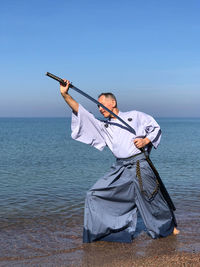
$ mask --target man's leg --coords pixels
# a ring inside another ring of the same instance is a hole
[[[136,200],[136,204],[139,210],[144,222],[148,232],[152,238],[163,237],[167,236],[174,232],[177,233],[175,229],[176,223],[175,217],[173,211],[169,207],[166,201],[159,190],[158,190],[152,198],[152,194],[156,188],[157,184],[155,175],[150,167],[146,161],[142,161],[140,164],[140,168],[141,180],[140,182],[138,178],[135,181],[135,188],[137,196]],[[143,193],[141,190],[141,182],[142,182]]]
[[[85,204],[84,225],[83,242],[88,243],[86,242],[100,241],[100,240],[116,242],[131,242],[134,233],[136,228],[137,218],[137,208],[135,204],[134,197],[135,192],[134,191],[133,181],[130,177],[130,175],[126,175],[124,171],[124,167],[121,168],[117,167],[112,167],[111,171],[96,183],[87,194]]]

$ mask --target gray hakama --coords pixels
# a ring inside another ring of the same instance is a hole
[[[72,119],[72,137],[76,140],[89,144],[101,150],[107,145],[111,150],[117,159],[107,174],[96,182],[94,186],[87,193],[85,204],[83,240],[84,243],[102,240],[116,242],[131,242],[135,232],[137,223],[137,211],[139,211],[146,227],[147,232],[152,238],[163,237],[167,236],[172,233],[176,223],[175,217],[173,211],[169,207],[160,190],[156,176],[146,160],[144,154],[134,146],[133,140],[137,137],[147,137],[151,140],[151,144],[156,148],[159,143],[161,135],[160,127],[152,117],[146,114],[135,111],[119,113],[120,117],[128,122],[135,129],[135,135],[131,133],[117,120],[110,120],[106,122],[97,120],[94,116],[79,105],[79,111],[77,115],[73,114]],[[147,154],[151,151],[151,146],[145,148]]]

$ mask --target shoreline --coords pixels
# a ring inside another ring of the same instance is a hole
[[[147,267],[145,266],[152,267],[159,267],[164,266],[162,267],[171,266],[200,266],[200,253],[196,253],[178,252],[177,253],[169,255],[155,256],[146,257],[133,260],[128,260],[130,259],[119,261],[114,261],[111,265],[109,264],[105,264],[101,266],[103,267],[138,267],[142,266]]]
[[[138,221],[139,225],[137,234],[132,243],[97,242],[84,244],[82,242],[82,230],[81,223],[83,216],[75,216],[73,220],[66,223],[65,218],[58,217],[54,222],[52,220],[48,221],[48,227],[46,220],[42,221],[41,220],[25,221],[27,225],[21,221],[7,228],[3,226],[1,233],[2,247],[0,261],[0,267],[5,266],[7,267],[12,266],[18,267],[29,266],[58,266],[81,267],[116,267],[153,266],[157,267],[162,266],[200,266],[200,251],[199,218],[198,214],[193,214],[193,218],[189,217],[185,218],[180,213],[178,217],[180,234],[176,235],[171,234],[170,236],[163,238],[153,239],[147,234],[140,221]]]
[[[182,252],[177,252],[173,253],[167,253],[162,255],[142,256],[134,258],[130,255],[129,259],[125,257],[120,259],[111,257],[109,260],[101,258],[98,258],[94,255],[87,259],[77,261],[73,262],[74,261],[68,262],[68,254],[64,253],[60,253],[53,255],[45,257],[38,257],[30,259],[18,260],[10,260],[0,261],[0,266],[7,266],[5,267],[14,266],[19,267],[28,266],[60,266],[65,267],[63,266],[70,267],[148,267],[163,267],[170,266],[168,267],[175,266],[173,267],[190,266],[194,267],[196,266],[200,266],[200,252],[196,253]],[[110,253],[105,251],[108,255]],[[107,257],[105,253],[106,259]],[[81,256],[81,254],[78,255]]]

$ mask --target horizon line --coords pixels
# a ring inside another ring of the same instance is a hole
[[[11,116],[0,116],[0,119],[10,119],[8,118],[13,119],[37,119],[35,118],[41,119],[39,118],[43,119],[47,119],[50,118],[48,119],[64,118],[71,118],[71,116],[25,116],[27,117],[23,116],[15,116],[17,117]],[[163,118],[180,119],[200,119],[200,116],[154,116],[154,118],[165,119]],[[99,117],[96,118],[99,119]]]

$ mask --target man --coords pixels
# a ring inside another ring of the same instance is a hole
[[[136,111],[124,112],[118,110],[116,97],[111,93],[104,93],[99,96],[98,101],[129,124],[136,132],[132,132],[119,121],[116,117],[100,106],[99,111],[107,120],[101,121],[97,119],[72,98],[68,93],[70,82],[66,80],[67,86],[60,85],[60,90],[63,97],[72,110],[72,138],[90,145],[100,150],[107,146],[109,147],[116,158],[116,162],[105,176],[97,181],[93,187],[88,191],[85,203],[83,243],[96,241],[131,242],[135,232],[137,221],[137,211],[139,211],[146,227],[148,234],[153,238],[164,237],[170,235],[171,233],[178,234],[176,220],[172,209],[161,192],[159,183],[152,169],[146,159],[144,152],[149,154],[152,147],[157,148],[160,141],[161,135],[160,127],[152,117],[144,113]]]

